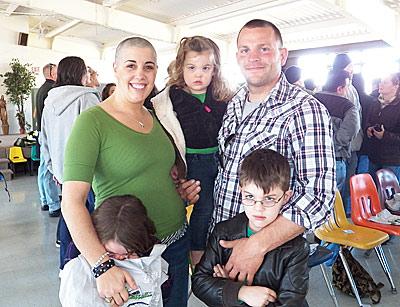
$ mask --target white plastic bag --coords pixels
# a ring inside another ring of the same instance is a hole
[[[139,291],[132,291],[127,287],[129,293],[131,294],[128,301],[122,306],[126,307],[130,305],[141,306],[141,302],[145,306],[149,306],[162,307],[161,285],[168,279],[167,273],[168,269],[168,265],[166,261],[161,258],[161,253],[165,250],[166,246],[162,244],[156,244],[149,256],[136,259],[129,259],[121,261],[115,260],[116,265],[124,269],[130,273],[139,287]],[[80,255],[66,264],[60,275],[61,280],[59,296],[62,307],[98,307],[102,306],[106,307],[110,307],[99,295],[96,286],[96,282],[91,271],[90,265],[82,255]]]

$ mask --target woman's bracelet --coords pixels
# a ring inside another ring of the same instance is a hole
[[[109,255],[109,254],[110,253],[106,252],[105,253],[101,255],[97,261],[95,263],[92,268],[92,270],[101,264],[105,257]]]
[[[93,272],[95,278],[97,278],[103,274],[104,273],[111,268],[115,266],[115,263],[113,259],[110,259],[106,261],[102,263],[101,263],[97,266],[92,268],[92,272]]]

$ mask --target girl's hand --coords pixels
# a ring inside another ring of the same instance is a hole
[[[259,307],[266,306],[271,302],[275,302],[277,296],[274,290],[270,289],[266,287],[254,286],[242,286],[239,291],[238,295],[238,299],[244,302],[250,306]]]
[[[191,204],[193,204],[197,202],[199,198],[199,193],[201,189],[200,186],[200,181],[196,181],[192,179],[190,180],[181,179],[177,185],[177,190],[181,198]]]
[[[218,265],[214,266],[214,270],[213,277],[217,277],[224,278],[228,279],[229,278],[229,274],[228,273],[223,265],[217,264]]]
[[[137,289],[137,285],[131,275],[127,272],[118,267],[114,266],[100,276],[96,279],[97,287],[100,297],[105,298],[112,299],[112,304],[116,304],[118,306],[123,305],[123,303],[127,301],[129,297],[125,284],[127,283],[131,289]]]

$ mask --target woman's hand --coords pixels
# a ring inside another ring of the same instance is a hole
[[[369,139],[370,138],[374,135],[374,127],[372,126],[370,127],[368,127],[366,133],[367,131],[367,135]]]
[[[127,272],[118,267],[114,266],[100,276],[96,279],[97,287],[100,297],[101,297],[110,301],[111,299],[111,304],[115,304],[118,306],[123,305],[123,303],[127,301],[129,297],[129,295],[125,285],[127,283],[131,289],[137,289],[137,285],[131,275]]]
[[[270,289],[266,287],[254,286],[242,286],[239,291],[238,295],[238,299],[244,302],[248,305],[257,307],[266,306],[271,302],[275,302],[277,296],[274,290]]]
[[[192,179],[191,180],[181,179],[177,185],[177,190],[181,198],[191,204],[193,204],[197,202],[199,198],[199,192],[201,191],[200,182],[201,181],[196,181]]]
[[[374,128],[373,135],[378,139],[382,139],[384,134],[385,130],[383,125],[381,125],[380,130],[381,131],[379,131]]]

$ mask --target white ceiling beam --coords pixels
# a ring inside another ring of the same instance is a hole
[[[19,5],[15,4],[11,4],[13,3],[9,4],[6,10],[5,11],[5,16],[9,16],[17,9]]]
[[[46,38],[51,38],[60,34],[75,26],[81,22],[80,20],[76,19],[66,23],[59,27],[54,29],[46,34],[45,37]]]
[[[104,0],[103,3],[103,5],[107,7],[116,8],[129,1],[131,0]]]
[[[69,18],[76,19],[86,23],[96,24],[115,29],[157,40],[168,42],[173,42],[173,37],[174,27],[148,18],[110,8],[87,1],[79,0],[68,0],[70,1],[60,0],[45,1],[39,0],[1,0],[4,2],[18,5],[55,14],[63,15]]]

